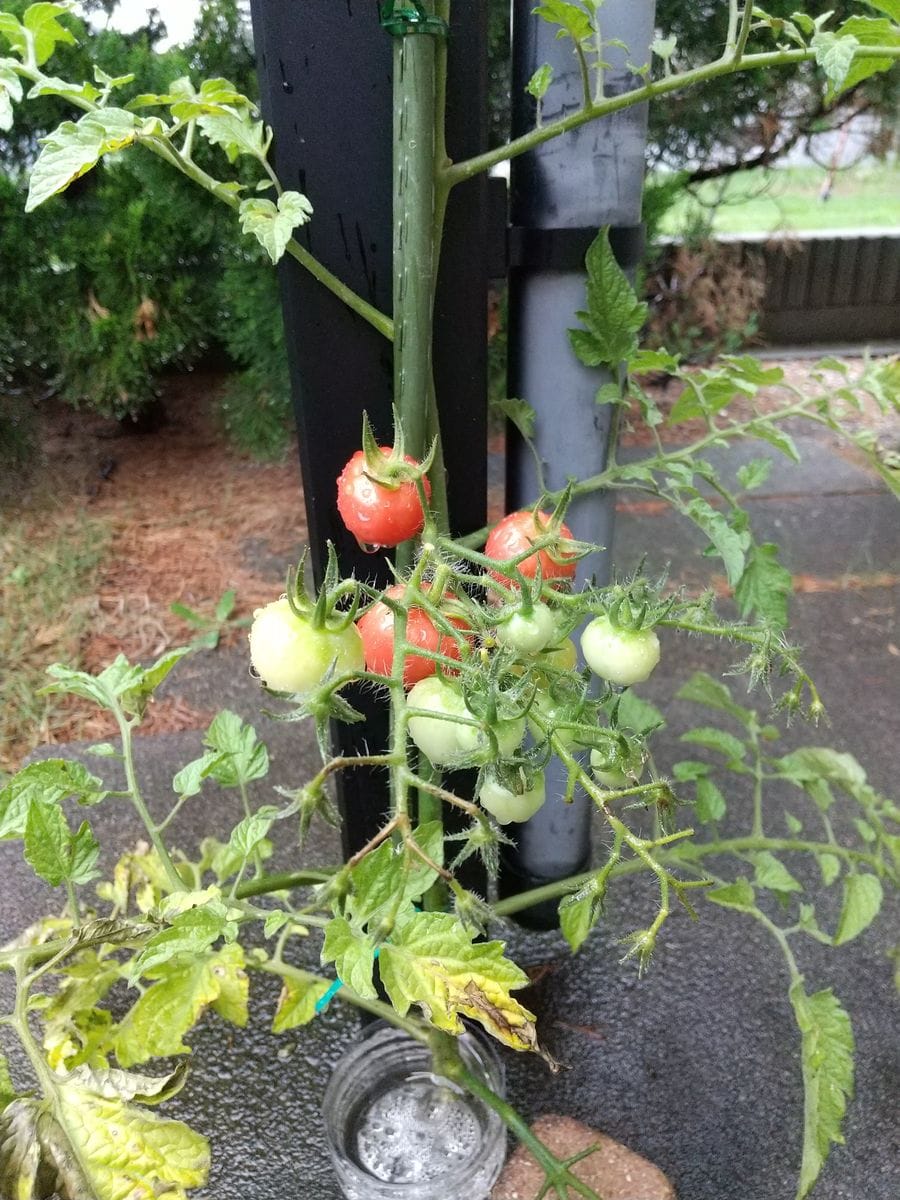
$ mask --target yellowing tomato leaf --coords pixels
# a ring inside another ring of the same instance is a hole
[[[316,1004],[327,992],[331,985],[329,980],[312,978],[306,981],[302,981],[291,979],[285,980],[273,1022],[273,1032],[280,1033],[309,1023],[316,1016]]]
[[[322,951],[322,963],[333,962],[340,980],[365,998],[373,999],[378,996],[373,983],[375,944],[368,935],[353,929],[345,917],[334,917],[326,927]]]
[[[66,121],[42,141],[42,148],[32,172],[25,212],[31,212],[50,197],[65,190],[69,185],[94,167],[102,156],[131,145],[136,135],[136,121],[134,115],[122,109],[109,108],[94,112],[89,112],[77,122]]]
[[[527,985],[529,979],[519,967],[504,956],[504,945],[497,941],[472,944],[472,935],[453,914],[433,912],[408,912],[399,917],[390,942],[382,946],[379,960],[381,979],[395,1009],[403,1016],[416,1004],[436,1027],[457,1035],[463,1031],[461,1016],[478,1021],[491,1035],[516,1050],[539,1051],[533,1015],[511,996],[510,991]]]

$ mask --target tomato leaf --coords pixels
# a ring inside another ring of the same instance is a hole
[[[768,458],[761,458],[752,460],[738,469],[737,478],[742,488],[747,491],[756,489],[766,482],[771,472],[773,462]]]
[[[781,630],[786,627],[788,619],[788,603],[793,590],[792,574],[778,561],[778,546],[772,543],[750,545],[745,568],[735,588],[735,596],[742,616],[746,618],[755,613]]]
[[[728,521],[724,515],[716,510],[704,499],[698,496],[687,504],[679,500],[677,506],[709,539],[717,554],[723,561],[728,581],[732,587],[736,586],[744,574],[746,562],[746,552],[750,544],[749,535],[744,531],[737,531]]]
[[[271,132],[262,122],[256,121],[246,112],[239,113],[226,110],[197,116],[197,125],[212,144],[221,146],[232,164],[240,155],[250,155],[261,160],[265,158],[271,138]]]
[[[833,942],[837,946],[844,944],[857,936],[867,928],[879,913],[883,897],[883,887],[878,877],[869,873],[847,875],[844,881],[843,904]]]
[[[703,672],[697,672],[676,692],[676,698],[694,702],[715,710],[726,712],[748,728],[754,722],[754,715],[752,711],[735,703],[727,685]]]
[[[768,851],[760,851],[747,855],[755,869],[755,885],[785,896],[793,892],[803,892],[802,886],[791,874],[780,860]]]
[[[42,148],[32,171],[25,209],[30,213],[50,197],[63,191],[73,182],[93,168],[104,155],[121,149],[134,142],[136,135],[136,119],[133,114],[119,108],[108,108],[85,114],[78,122],[65,121],[46,138],[41,139]]]
[[[608,875],[601,871],[575,892],[561,899],[558,910],[561,930],[573,952],[578,951],[602,914],[608,882]]]
[[[239,211],[240,224],[244,233],[255,237],[266,251],[273,264],[281,259],[292,236],[294,229],[308,222],[313,211],[311,203],[303,194],[293,191],[288,191],[279,196],[276,204],[265,198],[252,198],[242,201]]]
[[[476,1020],[494,1037],[517,1050],[538,1050],[533,1016],[510,995],[510,991],[527,985],[529,979],[517,965],[503,956],[504,945],[498,941],[473,944],[472,935],[455,916],[447,913],[408,911],[398,917],[390,942],[382,945],[379,963],[382,982],[395,1009],[404,1016],[415,1003],[436,1027],[458,1035],[463,1031],[461,1016]]]
[[[190,1053],[182,1039],[196,1023],[207,1007],[212,1007],[224,1018],[240,1026],[246,1025],[248,985],[244,969],[244,956],[240,945],[230,945],[217,952],[181,956],[153,969],[149,974],[155,981],[138,999],[121,1022],[116,1032],[114,1043],[116,1057],[122,1066],[129,1067],[155,1057]]]
[[[103,800],[107,793],[102,790],[102,782],[79,763],[63,759],[51,759],[30,764],[17,773],[0,791],[0,839],[20,838],[24,835],[28,812],[33,804],[57,805],[66,798],[73,797],[82,805],[93,805]]]
[[[334,962],[340,980],[366,999],[373,999],[378,995],[373,983],[375,943],[368,935],[352,928],[350,923],[345,917],[334,917],[326,927],[322,951],[322,963]]]
[[[358,928],[366,926],[373,930],[384,920],[421,897],[436,880],[437,873],[403,844],[397,846],[386,840],[378,849],[365,856],[351,872],[352,894],[346,906],[351,922]],[[415,841],[431,860],[438,863],[443,862],[443,843],[441,822],[434,821],[418,827],[413,834]]]
[[[830,989],[807,995],[800,979],[792,985],[789,995],[801,1035],[801,1053],[804,1089],[804,1124],[803,1153],[797,1200],[801,1200],[809,1194],[829,1153],[831,1144],[843,1142],[842,1125],[848,1097],[853,1093],[854,1071],[853,1064],[854,1040],[850,1018]]]
[[[696,791],[695,810],[698,820],[704,823],[709,823],[720,821],[725,815],[727,808],[726,801],[724,796],[714,781],[706,776],[700,776],[696,782]]]
[[[573,349],[580,360],[589,367],[604,366],[617,369],[621,363],[630,360],[638,348],[638,334],[646,319],[648,305],[639,301],[627,277],[618,264],[610,244],[608,228],[603,228],[588,249],[585,262],[587,270],[587,310],[577,314],[587,329],[569,329],[569,338]]]
[[[264,778],[270,768],[267,747],[258,740],[256,731],[251,725],[244,723],[238,715],[228,710],[222,710],[212,721],[204,738],[204,744],[215,756],[208,771],[221,786],[236,787]]]
[[[728,732],[715,727],[700,727],[688,731],[681,735],[681,740],[706,747],[723,755],[730,765],[739,764],[746,757],[747,747],[744,742]]]
[[[593,26],[589,15],[582,7],[567,0],[545,0],[532,10],[533,14],[549,24],[560,26],[557,38],[567,36],[580,43],[593,36]]]
[[[733,883],[719,888],[707,890],[703,893],[705,898],[721,906],[744,910],[755,908],[755,894],[753,888],[748,879],[741,877]]]
[[[851,38],[863,46],[876,46],[895,47],[900,45],[900,31],[891,20],[858,15],[850,16],[839,28],[838,33],[842,38]],[[890,57],[857,58],[851,63],[841,83],[835,85],[835,94],[851,89],[864,79],[891,69],[897,60]],[[900,17],[895,16],[893,21],[899,21]]]
[[[316,1015],[316,1004],[328,991],[331,985],[328,980],[311,978],[307,981],[285,980],[272,1025],[273,1032],[280,1033],[309,1023]]]
[[[0,1052],[0,1113],[15,1099],[17,1094],[11,1079],[7,1058]]]

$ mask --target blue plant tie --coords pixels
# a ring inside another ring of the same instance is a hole
[[[333,998],[344,985],[343,981],[339,978],[336,978],[325,993],[320,998],[315,1005],[315,1013],[318,1015],[325,1011]],[[373,958],[378,959],[380,952],[380,948],[375,947]]]

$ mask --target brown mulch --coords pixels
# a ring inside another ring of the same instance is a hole
[[[280,575],[255,566],[247,545],[264,546],[265,557],[287,562],[306,532],[295,447],[290,448],[283,462],[258,463],[230,447],[218,425],[214,402],[226,379],[220,373],[198,373],[165,379],[163,401],[166,420],[155,429],[140,432],[107,420],[50,404],[42,409],[42,468],[34,485],[35,499],[51,477],[56,500],[108,523],[111,536],[80,657],[87,670],[98,671],[121,652],[133,660],[147,660],[190,640],[197,631],[170,611],[174,601],[209,616],[223,593],[232,588],[236,594],[235,618],[245,617],[279,591]],[[57,742],[108,737],[113,732],[109,720],[86,702],[68,697],[45,731],[47,740]],[[140,732],[149,733],[205,727],[212,714],[196,711],[175,698],[155,703]],[[246,635],[243,630],[230,629],[223,640],[233,642]]]

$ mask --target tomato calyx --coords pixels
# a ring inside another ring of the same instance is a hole
[[[374,435],[367,413],[363,413],[363,421],[361,442],[365,477],[375,484],[394,492],[405,483],[425,485],[436,454],[437,440],[433,441],[423,459],[419,461],[407,454],[405,448],[405,440],[399,416],[395,407],[394,412],[395,436],[393,446],[389,447],[380,445]],[[430,487],[425,490],[430,494]]]
[[[305,582],[305,570],[308,553],[308,547],[304,550],[296,567],[290,566],[287,572],[285,598],[293,615],[299,619],[308,622],[312,629],[341,633],[355,622],[361,601],[361,592],[354,579],[342,579],[334,545],[329,541],[327,545],[327,563],[322,585],[317,595],[311,596]]]

